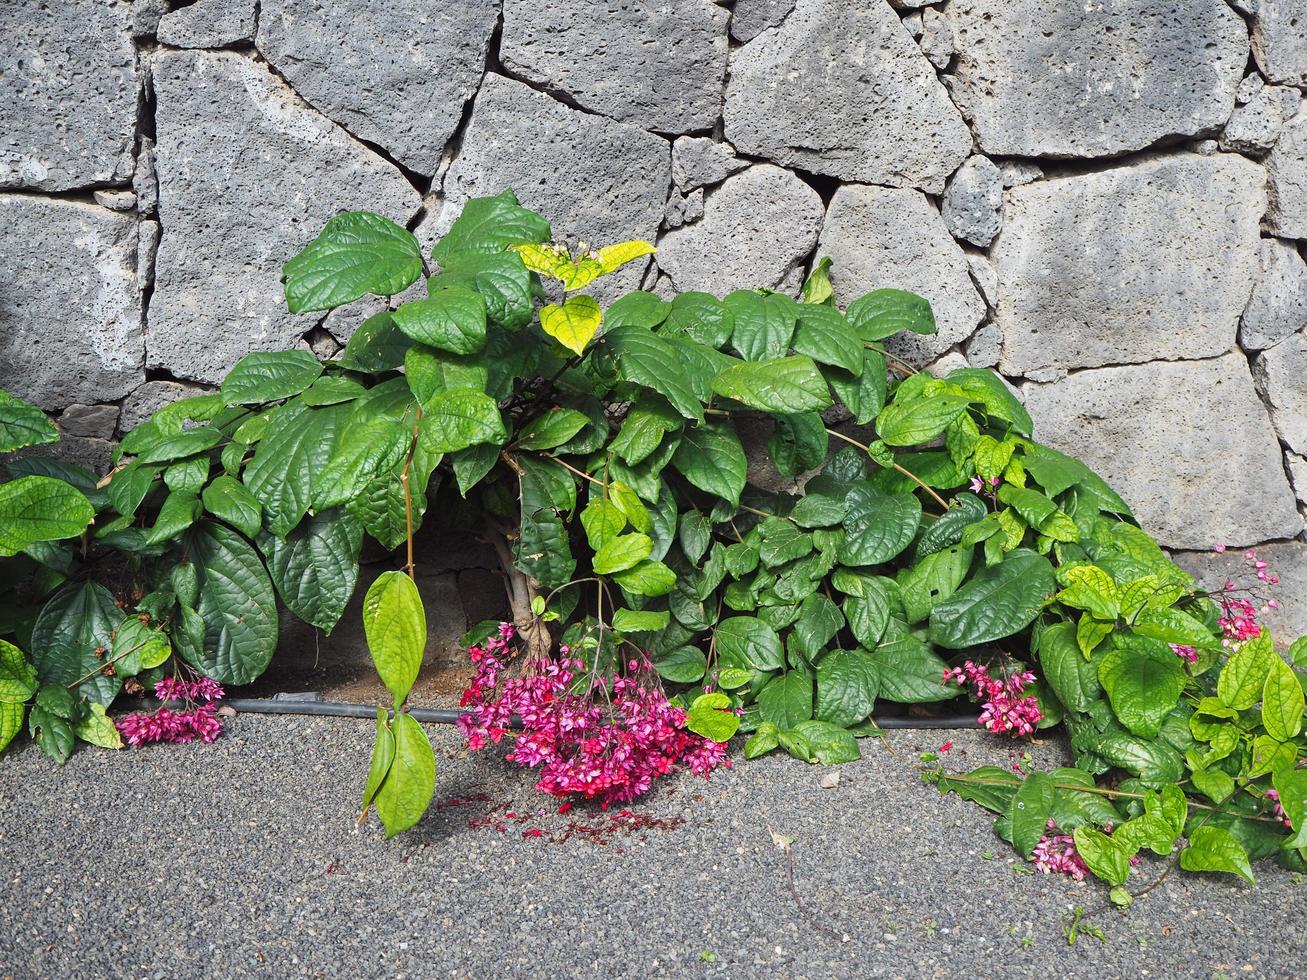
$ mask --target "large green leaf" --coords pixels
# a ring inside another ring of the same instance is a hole
[[[813,680],[811,676],[799,671],[791,670],[770,680],[757,695],[756,702],[759,707],[762,719],[773,723],[783,730],[792,728],[799,723],[812,718],[813,704]]]
[[[1165,643],[1140,637],[1129,637],[1118,634],[1113,638],[1113,646],[1099,664],[1098,676],[1117,718],[1134,734],[1143,738],[1156,738],[1163,722],[1174,710],[1185,683],[1185,673],[1180,660]]]
[[[884,408],[888,389],[887,367],[884,354],[868,349],[863,351],[863,364],[860,374],[854,375],[840,368],[826,367],[823,372],[837,395],[854,416],[854,421],[859,425],[865,425],[877,416]]]
[[[837,725],[821,720],[809,720],[800,722],[789,731],[782,733],[782,741],[787,736],[799,735],[805,741],[810,752],[811,759],[824,765],[833,765],[854,761],[860,758],[860,752],[854,734]]]
[[[1293,738],[1301,731],[1304,711],[1304,690],[1291,666],[1277,655],[1273,660],[1264,684],[1262,702],[1262,720],[1267,733],[1273,738],[1286,742]]]
[[[426,811],[434,794],[436,766],[434,754],[429,739],[419,723],[408,714],[402,712],[395,715],[393,732],[395,744],[393,761],[375,799],[378,814],[386,828],[387,839],[416,825]]]
[[[90,675],[76,689],[77,693],[99,703],[109,705],[122,687],[122,678],[104,676],[98,672],[104,661],[95,652],[102,648],[106,651],[112,646],[112,634],[123,618],[110,592],[98,583],[85,582],[66,585],[47,601],[33,625],[30,644],[40,683],[67,687]]]
[[[268,427],[243,475],[244,484],[263,506],[266,528],[276,536],[285,536],[297,525],[310,506],[315,477],[326,466],[342,425],[350,415],[350,405],[339,405],[321,408],[310,408],[297,401],[291,401],[275,410],[268,423]]]
[[[423,407],[420,436],[423,447],[430,453],[452,453],[479,444],[502,444],[509,438],[497,402],[487,394],[471,389],[454,389],[437,395]]]
[[[665,399],[656,395],[646,395],[637,400],[628,411],[620,430],[609,444],[609,449],[619,455],[631,466],[636,466],[657,449],[666,434],[679,431],[683,425],[683,419]]]
[[[359,211],[341,214],[329,220],[315,240],[282,267],[286,301],[291,313],[330,309],[355,300],[368,293],[386,296],[400,294],[423,274],[423,264],[420,247],[414,235],[389,219],[375,213]]]
[[[717,650],[724,656],[760,671],[776,670],[784,666],[784,654],[780,638],[774,629],[755,617],[739,616],[725,619],[717,624],[715,632]]]
[[[725,297],[722,304],[734,319],[732,346],[747,360],[760,360],[781,357],[788,353],[795,329],[799,306],[791,297],[774,293],[765,295],[755,290],[738,290]]]
[[[928,441],[941,434],[951,422],[965,411],[969,403],[965,396],[942,393],[929,396],[918,395],[902,401],[896,400],[881,411],[876,422],[877,433],[887,445],[902,447],[917,445]]]
[[[632,324],[652,329],[662,323],[671,312],[671,304],[652,293],[645,291],[635,291],[624,296],[612,303],[604,312],[604,320],[611,327],[627,324]]]
[[[1038,658],[1044,678],[1063,705],[1072,711],[1085,712],[1099,697],[1101,691],[1096,664],[1085,660],[1081,653],[1076,636],[1076,625],[1071,622],[1058,622],[1039,634]]]
[[[870,655],[864,650],[832,651],[821,660],[817,667],[816,682],[817,697],[815,714],[817,718],[846,727],[859,723],[867,718],[874,707],[879,688],[879,673]]]
[[[1033,423],[1027,411],[1001,377],[992,371],[981,368],[958,368],[948,374],[947,380],[967,392],[973,400],[980,403],[991,421],[996,420],[1006,423],[1015,431],[1027,436],[1033,431]]]
[[[574,409],[556,406],[526,424],[523,428],[519,441],[522,448],[537,450],[553,449],[569,441],[589,423],[589,418],[583,413]]]
[[[442,272],[428,280],[429,294],[453,286],[469,287],[479,292],[484,299],[488,320],[515,332],[530,323],[533,312],[530,281],[530,275],[520,256],[510,250],[496,254],[472,253],[459,255],[444,262]]]
[[[876,565],[889,561],[906,549],[916,535],[922,511],[920,501],[911,493],[886,493],[865,482],[858,482],[850,488],[846,497],[845,538],[839,552],[839,561],[845,565]]]
[[[338,359],[340,365],[349,369],[377,373],[397,368],[404,364],[406,352],[412,344],[412,340],[398,328],[390,311],[383,311],[368,318],[355,330]]]
[[[653,547],[653,542],[647,535],[639,533],[627,533],[613,538],[600,547],[595,553],[592,563],[593,570],[599,575],[608,575],[631,568],[651,554]]]
[[[20,704],[27,701],[36,691],[38,679],[36,671],[19,648],[4,640],[0,640],[0,704]]]
[[[551,239],[552,233],[548,220],[520,206],[517,197],[510,188],[497,195],[470,199],[446,235],[434,248],[433,257],[444,267],[450,266],[455,260],[471,255],[482,255],[502,252],[510,245],[529,242],[542,242]]]
[[[925,643],[912,634],[898,620],[892,620],[881,643],[867,655],[876,670],[880,697],[905,704],[936,702],[957,697],[957,687],[944,684],[941,680],[948,665]]]
[[[864,369],[863,344],[859,335],[833,307],[819,305],[801,305],[798,323],[792,342],[795,351],[809,356],[817,362],[841,368],[858,378]]]
[[[911,625],[925,620],[936,605],[951,596],[961,584],[971,565],[973,548],[956,545],[927,555],[899,573],[897,580],[907,620]]]
[[[1052,565],[1045,557],[1024,549],[1017,549],[1007,555],[1003,562],[982,569],[947,600],[936,605],[930,616],[930,637],[933,643],[948,649],[962,649],[1010,636],[1031,623],[1056,588]]]
[[[54,425],[39,408],[0,389],[0,454],[25,447],[55,442],[59,439],[58,431]]]
[[[664,396],[683,417],[699,421],[703,419],[702,400],[695,394],[695,386],[685,370],[682,359],[676,347],[643,327],[625,324],[607,331],[600,342],[613,360],[618,374],[625,381],[651,389]]]
[[[463,286],[452,286],[435,292],[427,299],[411,301],[400,306],[393,313],[394,322],[404,333],[414,340],[437,349],[463,355],[477,353],[485,346],[487,335],[487,313],[485,301],[478,292]]]
[[[197,572],[200,588],[198,612],[203,622],[203,640],[200,650],[196,652],[197,664],[206,674],[225,684],[249,684],[263,672],[275,651],[278,633],[278,617],[273,586],[256,552],[239,534],[224,525],[205,521],[187,534],[186,542]]]
[[[690,291],[678,295],[671,301],[671,308],[663,327],[665,333],[682,333],[699,343],[715,349],[723,347],[731,337],[734,326],[734,317],[722,302],[710,294],[703,292]]]
[[[381,679],[393,696],[396,706],[403,705],[418,675],[427,642],[427,625],[421,595],[411,578],[399,571],[387,571],[378,576],[366,593],[363,605],[364,630],[369,649]]]
[[[738,436],[731,425],[719,422],[709,422],[686,430],[672,459],[672,464],[694,487],[722,498],[737,506],[747,478],[747,460]]]
[[[1238,651],[1231,654],[1219,675],[1217,693],[1222,703],[1239,711],[1250,709],[1261,697],[1274,660],[1279,659],[1275,651],[1269,634],[1264,631],[1261,635],[1245,642]]]
[[[362,542],[362,527],[356,517],[333,508],[310,516],[283,539],[267,534],[260,537],[259,545],[267,557],[267,567],[278,593],[286,605],[296,616],[329,634],[339,620],[356,587],[359,570],[358,560]]]
[[[391,768],[395,755],[395,739],[389,723],[387,709],[378,706],[376,720],[376,738],[368,777],[363,796],[363,806],[365,810],[374,802],[375,798]]]
[[[898,289],[882,288],[868,293],[851,303],[846,312],[846,320],[858,333],[863,341],[874,342],[885,339],[905,330],[921,334],[932,334],[936,332],[936,323],[929,301],[920,296]]]
[[[1052,778],[1049,774],[1036,772],[1029,775],[1014,794],[1009,805],[1008,821],[1014,847],[1023,857],[1028,858],[1046,832],[1047,823],[1053,811],[1057,791]]]
[[[1224,872],[1236,874],[1251,883],[1255,881],[1247,853],[1237,839],[1227,830],[1221,827],[1207,825],[1196,828],[1189,835],[1189,846],[1180,854],[1180,867],[1187,871]]]
[[[223,402],[228,406],[261,403],[288,398],[303,392],[318,379],[323,369],[321,364],[309,351],[293,350],[277,352],[254,352],[246,355],[235,365],[223,380],[221,390]]]
[[[262,524],[262,505],[237,479],[227,475],[220,475],[203,490],[202,501],[205,508],[210,514],[226,522],[251,538],[258,534]]]
[[[547,588],[555,588],[569,582],[576,567],[562,515],[576,508],[576,491],[574,479],[561,465],[550,461],[523,456],[519,458],[521,492],[520,497],[521,526],[514,553],[517,567]]]
[[[811,358],[803,355],[739,363],[728,368],[717,375],[712,384],[713,392],[759,410],[786,414],[822,410],[831,404],[830,394],[826,383]]]
[[[38,542],[61,540],[80,535],[94,519],[94,508],[82,492],[64,481],[47,476],[25,476],[0,485],[0,557],[11,556]]]

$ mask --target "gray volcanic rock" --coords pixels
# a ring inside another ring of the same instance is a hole
[[[670,153],[667,141],[632,126],[573,109],[519,82],[490,73],[479,91],[458,154],[444,178],[440,208],[422,227],[421,235],[432,237],[444,235],[468,198],[495,194],[512,187],[522,204],[548,217],[557,236],[579,238],[597,246],[631,239],[656,240],[670,186]],[[602,297],[637,288],[647,262],[635,262],[597,283],[589,291]]]
[[[1244,312],[1239,333],[1239,344],[1246,350],[1257,351],[1273,346],[1307,325],[1307,265],[1291,243],[1275,239],[1264,239],[1261,244],[1260,256],[1261,276],[1255,284],[1248,306]]]
[[[722,295],[738,288],[778,288],[788,273],[800,265],[818,239],[824,212],[819,194],[791,172],[763,163],[735,175],[707,195],[701,220],[663,235],[656,261],[680,291],[700,290]]]
[[[139,81],[136,52],[132,40],[132,6],[121,3],[49,3],[36,0],[11,0],[0,5],[0,77],[3,81],[3,124],[0,128],[0,188],[29,188],[58,191],[129,179],[132,175]]]
[[[215,48],[253,39],[256,25],[255,0],[198,0],[193,4],[170,11],[163,16],[156,28],[159,41],[173,46],[185,48]]]
[[[971,279],[966,255],[949,234],[942,218],[925,196],[918,191],[847,184],[836,192],[828,211],[817,254],[832,257],[831,278],[841,306],[871,290],[890,286],[919,294],[931,301],[939,331],[934,335],[902,334],[888,342],[892,351],[916,365],[925,364],[969,336],[985,316],[986,308]]]
[[[164,231],[157,255],[155,288],[149,312],[148,361],[178,377],[216,383],[239,358],[252,350],[287,350],[314,325],[314,318],[286,313],[280,281],[281,266],[312,240],[328,219],[341,211],[367,209],[405,223],[420,207],[420,196],[397,169],[310,108],[263,66],[235,53],[167,52],[155,58],[154,75],[157,104],[157,166],[160,182],[159,219]]]
[[[497,0],[465,0],[435,4],[421,0],[390,0],[384,4],[361,0],[334,0],[330,3],[307,3],[300,0],[262,0],[257,39],[259,50],[306,101],[357,137],[385,148],[403,165],[424,175],[435,174],[445,147],[458,126],[465,102],[474,95],[484,70],[487,48],[500,10]]]
[[[1215,356],[1232,348],[1236,327],[1258,275],[1259,225],[1265,208],[1264,171],[1239,155],[1168,155],[1080,176],[1038,182],[1008,191],[1004,228],[993,249],[1000,281],[996,322],[1004,336],[1003,371],[1019,376],[1046,367],[1070,368],[1142,361]]]
[[[144,380],[141,292],[137,277],[138,230],[135,217],[85,203],[15,194],[0,194],[0,267],[5,270],[0,303],[0,387],[51,411],[72,403],[93,403],[118,399]]]
[[[505,0],[500,58],[506,70],[551,91],[563,91],[583,108],[660,133],[679,133],[711,129],[720,114],[723,78],[726,70],[728,11],[708,0],[681,0],[673,4],[645,0],[615,5],[604,0]]]
[[[1265,159],[1269,180],[1270,202],[1266,217],[1268,228],[1275,234],[1283,237],[1307,239],[1307,108],[1301,108],[1295,116],[1284,125],[1274,146]]]
[[[1002,223],[1003,191],[1003,174],[987,157],[977,155],[968,158],[949,181],[942,203],[942,216],[951,233],[956,237],[983,248],[988,246],[998,234]]]
[[[1252,31],[1252,49],[1258,64],[1270,81],[1302,86],[1307,84],[1307,0],[1258,0]]]
[[[1270,409],[1271,417],[1279,437],[1290,449],[1299,454],[1307,454],[1307,328],[1261,353],[1253,364],[1253,373],[1259,390]]]
[[[1109,482],[1132,506],[1142,526],[1167,546],[1188,549],[1206,548],[1214,541],[1240,546],[1300,534],[1303,525],[1282,462],[1281,451],[1242,354],[1234,353],[1210,360],[1184,363],[1165,362],[1081,371],[1049,385],[1025,384],[1026,404],[1036,422],[1035,438],[1082,460]]]
[[[913,187],[940,194],[945,180],[969,154],[972,137],[931,66],[895,14],[882,0],[850,5],[840,0],[800,0],[778,29],[767,31],[733,52],[724,113],[726,135],[739,151],[844,180]]]
[[[1132,0],[1128,3],[1049,3],[1044,0],[954,0],[944,8],[959,50],[951,82],[954,98],[975,129],[980,149],[989,154],[1025,156],[1096,157],[1144,148],[1167,136],[1198,134],[1218,127],[1229,117],[1248,58],[1247,32],[1241,17],[1222,0]]]

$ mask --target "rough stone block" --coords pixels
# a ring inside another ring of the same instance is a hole
[[[728,11],[707,0],[683,0],[671,4],[649,0],[614,5],[604,0],[505,0],[500,58],[507,71],[551,91],[562,91],[583,108],[654,131],[672,134],[711,129],[720,114],[723,78],[726,70]]]
[[[672,145],[672,176],[678,188],[686,193],[700,187],[710,186],[722,182],[730,175],[749,166],[748,161],[736,159],[733,149],[727,144],[706,137],[678,137]]]
[[[816,242],[824,212],[819,194],[793,173],[768,164],[759,164],[731,177],[706,197],[703,216],[697,223],[665,233],[659,247],[657,263],[680,291],[701,290],[721,295],[736,289],[754,287],[777,288],[791,271],[802,264]]]
[[[65,434],[90,438],[109,439],[113,437],[119,416],[119,406],[101,404],[95,405],[71,404],[67,406],[58,418],[58,426]]]
[[[256,0],[198,0],[193,4],[173,10],[163,15],[157,27],[157,37],[163,43],[182,48],[216,48],[254,39]]]
[[[1270,629],[1279,648],[1286,648],[1297,638],[1307,634],[1307,543],[1294,541],[1261,545],[1256,550],[1259,558],[1268,562],[1271,570],[1280,578],[1280,584],[1263,589],[1267,596],[1277,598],[1281,608],[1258,613],[1258,621]],[[1174,560],[1194,576],[1200,588],[1214,590],[1221,589],[1226,581],[1235,581],[1237,585],[1255,582],[1253,575],[1247,568],[1243,550],[1231,550],[1224,553],[1192,552],[1175,554]]]
[[[168,381],[148,381],[131,391],[123,401],[118,425],[120,433],[124,434],[146,421],[156,411],[183,398],[201,395],[214,390],[204,386]]]
[[[56,191],[130,179],[132,173],[139,84],[136,53],[132,40],[132,6],[124,3],[51,3],[38,0],[10,0],[0,5],[0,76],[3,80],[3,124],[0,128],[0,188],[29,188]]]
[[[1241,17],[1222,0],[1136,0],[1107,3],[1049,3],[1045,0],[952,0],[944,14],[952,22],[958,51],[951,82],[954,98],[975,129],[980,149],[989,154],[1024,156],[1096,157],[1145,148],[1168,136],[1199,134],[1219,126],[1229,117],[1248,58],[1247,32]]]
[[[1307,454],[1307,328],[1262,352],[1253,363],[1253,372],[1259,390],[1270,409],[1271,417],[1279,437],[1290,449],[1299,454]]]
[[[477,97],[462,142],[461,150],[444,178],[442,199],[437,213],[423,225],[422,235],[444,235],[468,198],[495,194],[512,187],[523,204],[549,218],[556,236],[578,238],[597,246],[632,239],[655,240],[662,219],[670,180],[670,153],[667,141],[632,126],[570,108],[521,83],[492,74],[486,78]],[[588,291],[604,298],[637,288],[647,262],[634,262]]]
[[[1025,384],[1026,403],[1036,424],[1035,438],[1082,460],[1109,482],[1131,504],[1142,526],[1167,546],[1186,549],[1206,548],[1214,541],[1240,546],[1296,535],[1303,527],[1282,463],[1281,452],[1242,353],[1198,362],[1165,362],[1081,371],[1049,385]]]
[[[1222,148],[1237,152],[1260,155],[1273,145],[1285,121],[1296,113],[1302,98],[1297,89],[1281,86],[1264,86],[1249,102],[1237,108],[1226,125],[1219,142]]]
[[[498,0],[461,0],[445,3],[405,0],[376,3],[365,0],[334,0],[330,3],[307,3],[300,0],[262,0],[257,40],[259,50],[305,100],[352,134],[386,149],[401,164],[426,176],[436,172],[445,146],[458,127],[465,103],[475,92],[484,68],[487,49],[499,12]]]
[[[737,41],[745,43],[753,39],[765,30],[779,26],[795,7],[795,0],[736,0],[730,23],[730,35]]]
[[[1263,239],[1260,249],[1260,276],[1254,285],[1249,303],[1243,314],[1239,335],[1239,343],[1246,350],[1255,351],[1271,347],[1307,326],[1307,265],[1291,243],[1275,239]]]
[[[892,10],[881,0],[850,5],[842,0],[800,0],[778,29],[766,31],[732,53],[724,113],[726,134],[738,150],[782,164],[848,180],[942,192],[945,180],[971,151],[971,135],[928,62]]]
[[[0,194],[0,268],[5,269],[0,303],[0,387],[51,411],[75,402],[88,403],[118,399],[142,381],[144,348],[140,294],[137,279],[137,221],[134,217],[85,203],[23,195]]]
[[[1307,0],[1259,0],[1252,26],[1252,49],[1257,62],[1265,76],[1272,81],[1295,85],[1307,85]]]
[[[942,215],[946,225],[954,236],[983,248],[988,246],[998,234],[1002,223],[1003,193],[1003,177],[1001,171],[985,156],[971,156],[950,179],[942,203]]]
[[[282,265],[312,240],[329,218],[345,210],[371,210],[405,224],[420,206],[420,195],[397,169],[304,104],[269,70],[236,53],[164,52],[154,62],[162,237],[157,256],[155,289],[149,310],[148,363],[180,377],[215,383],[243,355],[254,350],[285,350],[315,325],[315,317],[288,314],[279,280]]]
[[[1000,282],[996,322],[1004,334],[1003,372],[1019,376],[1044,367],[1076,367],[1217,355],[1232,348],[1239,319],[1258,274],[1259,224],[1265,206],[1264,171],[1240,156],[1223,154],[1210,157],[1175,154],[1081,176],[1039,182],[1009,191],[1003,229],[994,247]]]
[[[890,341],[890,349],[917,366],[933,359],[970,335],[986,314],[985,305],[971,281],[966,255],[949,234],[941,216],[925,196],[918,191],[855,185],[842,186],[832,199],[821,234],[817,255],[832,257],[832,282],[841,307],[874,288],[893,287],[915,292],[931,301],[939,332],[930,336],[903,334]]]
[[[965,348],[966,357],[970,366],[991,368],[997,365],[1001,356],[1001,336],[997,328],[992,323],[987,323],[977,330],[967,342]]]
[[[672,191],[666,206],[663,225],[668,229],[675,229],[697,221],[704,215],[704,193],[703,188],[698,188],[684,196],[677,191]]]
[[[1267,227],[1275,234],[1287,238],[1307,239],[1307,107],[1303,107],[1284,125],[1275,144],[1265,159],[1269,182],[1269,206],[1266,216]]]

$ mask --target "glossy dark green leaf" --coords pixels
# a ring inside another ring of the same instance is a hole
[[[794,350],[822,364],[842,368],[854,377],[860,377],[864,368],[863,343],[857,331],[833,307],[818,305],[802,305],[792,343]]]
[[[270,661],[276,646],[278,634],[278,617],[273,586],[256,552],[239,534],[224,525],[205,521],[187,533],[186,544],[196,568],[200,589],[200,599],[197,610],[204,627],[202,647],[197,653],[198,667],[221,683],[237,685],[250,683],[260,675]]]
[[[464,254],[444,261],[442,272],[428,280],[428,292],[433,295],[439,290],[456,286],[473,289],[481,295],[485,303],[487,319],[511,331],[518,331],[530,322],[533,311],[529,273],[520,256],[511,250],[494,254]]]
[[[393,316],[396,326],[413,340],[436,349],[463,355],[475,354],[485,346],[487,335],[487,316],[485,302],[479,293],[466,287],[454,286],[436,292],[426,299],[411,301],[402,305],[394,311]]]
[[[760,671],[776,670],[784,667],[784,653],[780,638],[774,629],[755,617],[739,616],[724,619],[717,624],[715,632],[717,648],[724,655]]]
[[[1116,717],[1134,734],[1151,740],[1159,734],[1162,723],[1173,711],[1185,684],[1186,676],[1181,660],[1163,642],[1140,637],[1129,637],[1118,634],[1113,638],[1113,646],[1098,664],[1098,678],[1109,699]]]
[[[1085,712],[1101,695],[1097,664],[1083,657],[1076,638],[1076,625],[1071,622],[1059,622],[1039,633],[1038,659],[1044,678],[1063,705],[1072,711]]]
[[[104,661],[95,652],[102,648],[107,652],[112,645],[113,631],[123,619],[123,613],[117,608],[112,593],[99,584],[84,582],[67,584],[45,603],[32,628],[30,647],[41,683],[66,687],[80,681],[76,692],[104,705],[111,704],[123,684],[120,678],[104,676],[98,672]]]
[[[676,348],[644,327],[626,325],[605,331],[599,342],[612,360],[619,376],[625,381],[651,389],[664,396],[685,419],[703,420],[702,400],[695,394],[695,385],[687,374],[681,357]]]
[[[789,414],[822,410],[832,403],[827,385],[811,358],[803,355],[791,356],[744,362],[731,366],[717,375],[712,384],[712,391],[720,396],[733,399],[751,408],[769,412]]]
[[[879,695],[888,700],[909,704],[949,700],[957,696],[957,687],[943,684],[942,678],[947,665],[928,645],[909,632],[895,621],[891,621],[882,642],[867,655],[877,671]]]
[[[629,324],[650,329],[655,328],[667,318],[671,310],[671,304],[652,293],[645,291],[635,291],[624,296],[612,303],[604,312],[604,322],[610,328]]]
[[[575,480],[563,467],[553,462],[523,457],[517,461],[521,469],[521,532],[514,551],[517,566],[547,588],[556,588],[570,580],[577,563],[571,553],[563,514],[576,509]]]
[[[710,422],[685,430],[671,463],[694,487],[722,498],[737,506],[747,478],[747,460],[738,436],[731,425],[718,422]]]
[[[462,256],[501,253],[510,245],[531,242],[537,243],[549,240],[552,234],[549,222],[541,216],[522,207],[510,188],[497,195],[470,199],[446,235],[434,248],[433,256],[443,267]]]
[[[368,318],[358,327],[348,341],[337,362],[348,369],[376,373],[396,369],[404,364],[406,353],[414,342],[394,323],[393,314],[389,311],[383,311]]]
[[[281,600],[300,619],[323,630],[329,635],[341,616],[356,587],[359,571],[358,559],[362,543],[362,526],[354,516],[333,508],[310,516],[282,540],[266,533],[258,541],[267,558],[267,567]]]
[[[81,491],[61,480],[45,476],[24,476],[0,485],[0,557],[11,556],[36,543],[54,541],[79,536],[96,516],[92,505]]]
[[[425,449],[432,453],[453,453],[478,444],[502,445],[509,437],[496,401],[487,394],[470,389],[455,389],[438,394],[424,406],[420,430],[420,439]]]
[[[734,317],[722,302],[709,293],[692,291],[679,294],[672,301],[670,310],[663,326],[664,333],[683,333],[699,343],[715,349],[721,349],[730,340],[734,327]]]
[[[908,547],[916,535],[921,515],[921,504],[915,495],[908,493],[888,494],[864,482],[851,486],[846,498],[845,540],[839,556],[840,562],[846,565],[877,565],[891,560]]]
[[[809,675],[795,670],[791,670],[770,680],[758,694],[756,700],[764,720],[771,722],[783,730],[793,728],[799,723],[812,718],[813,704],[813,678]]]
[[[936,332],[936,323],[929,301],[920,296],[902,290],[885,288],[870,292],[852,302],[846,312],[846,320],[858,333],[863,341],[872,342],[883,340],[905,330],[921,334],[932,334]]]
[[[800,306],[792,298],[779,294],[765,294],[749,289],[734,291],[723,299],[723,304],[734,320],[731,344],[747,360],[755,361],[784,356],[789,351]]]
[[[292,313],[330,309],[352,301],[368,293],[385,296],[401,293],[422,275],[423,265],[420,248],[414,235],[391,220],[375,213],[360,211],[340,214],[328,221],[316,239],[282,268],[287,306]]]
[[[1029,775],[1013,795],[1009,807],[1008,814],[1013,846],[1022,857],[1029,858],[1034,848],[1046,832],[1046,826],[1054,807],[1056,792],[1053,779],[1047,774],[1035,772]]]
[[[253,352],[242,358],[225,377],[221,386],[222,399],[225,405],[242,405],[266,402],[289,398],[302,392],[317,380],[324,368],[309,351],[293,350],[276,352]]]
[[[5,391],[0,389],[0,454],[29,446],[46,444],[58,441],[58,430],[41,409]]]
[[[311,504],[313,481],[326,465],[342,425],[350,415],[350,405],[310,408],[297,401],[291,401],[277,409],[270,418],[267,432],[260,441],[253,458],[244,470],[243,483],[262,505],[267,529],[276,536],[285,536],[303,517]]]
[[[999,564],[983,568],[948,599],[935,606],[930,615],[930,637],[932,642],[948,649],[962,649],[1010,636],[1030,624],[1056,589],[1052,565],[1045,557],[1024,549],[1011,551]]]
[[[879,689],[879,673],[869,654],[863,650],[833,651],[824,657],[817,666],[816,681],[817,696],[815,714],[817,718],[846,728],[866,719],[873,709]]]
[[[677,647],[656,656],[653,662],[655,668],[664,679],[677,683],[695,684],[703,678],[707,666],[705,654],[696,647],[686,645]]]

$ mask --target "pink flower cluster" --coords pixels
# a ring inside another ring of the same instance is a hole
[[[527,662],[523,676],[502,678],[515,634],[513,626],[501,623],[498,634],[469,652],[477,672],[459,703],[468,710],[458,722],[473,751],[511,736],[516,742],[505,758],[541,772],[536,788],[561,798],[574,795],[607,803],[631,801],[649,790],[654,779],[682,769],[706,777],[718,765],[729,767],[725,746],[684,729],[685,711],[669,704],[648,661],[629,660],[625,676],[597,677],[578,693],[574,681],[585,664],[562,646],[560,658]],[[515,737],[508,731],[515,714],[523,728]]]
[[[1274,789],[1268,789],[1265,797],[1274,803],[1274,807],[1273,814],[1275,818],[1281,820],[1286,828],[1292,829],[1292,824],[1288,817],[1286,812],[1281,804],[1278,792]]]
[[[1001,481],[999,477],[991,477],[987,481],[978,476],[973,476],[970,482],[970,486],[972,491],[978,494],[987,491],[991,496]]]
[[[1076,881],[1083,881],[1088,872],[1086,864],[1078,853],[1072,836],[1065,834],[1058,834],[1054,823],[1050,820],[1048,824],[1049,833],[1044,835],[1034,849],[1032,856],[1037,869],[1047,874],[1054,873],[1070,875]]]
[[[989,730],[996,733],[1012,732],[1019,736],[1031,735],[1043,717],[1036,696],[1023,694],[1026,686],[1036,680],[1033,672],[1025,671],[1000,680],[989,676],[989,667],[968,660],[963,665],[944,671],[943,683],[955,682],[961,686],[971,685],[974,689],[973,697],[982,702],[982,712],[977,720]]]
[[[1171,643],[1170,648],[1176,656],[1190,663],[1196,663],[1198,659],[1198,654],[1195,647],[1181,644]]]
[[[1251,598],[1234,598],[1232,593],[1244,591],[1260,599],[1255,589],[1240,590],[1232,580],[1227,580],[1217,597],[1222,609],[1218,622],[1224,634],[1223,645],[1236,650],[1240,644],[1261,635],[1262,629],[1256,622],[1258,614],[1279,608],[1279,602],[1273,598],[1265,598],[1259,609]],[[1280,578],[1269,569],[1269,563],[1258,557],[1254,548],[1244,552],[1244,563],[1254,575],[1259,584],[1269,587],[1279,584]],[[1226,546],[1217,544],[1213,549],[1219,553],[1226,551]]]
[[[150,713],[136,713],[125,716],[116,722],[117,728],[127,743],[134,746],[158,742],[181,744],[197,740],[210,744],[221,734],[222,724],[217,715],[217,703],[224,695],[224,690],[218,683],[208,678],[189,681],[174,676],[160,681],[155,686],[155,697],[162,702],[188,701],[189,706],[186,710],[174,711],[165,705]]]

